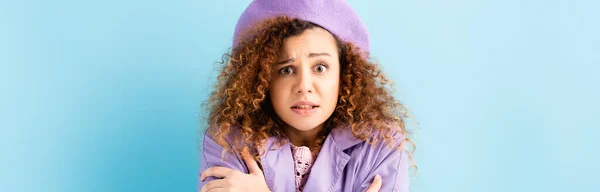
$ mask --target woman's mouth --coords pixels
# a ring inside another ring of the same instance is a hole
[[[296,105],[298,106],[293,106],[291,107],[292,111],[300,115],[304,116],[308,116],[316,112],[319,107],[318,105]]]
[[[293,109],[304,109],[304,110],[308,109],[312,109],[320,106],[306,105],[301,105],[299,106],[292,106]]]

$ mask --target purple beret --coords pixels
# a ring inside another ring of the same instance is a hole
[[[335,35],[343,41],[352,43],[360,48],[362,52],[369,52],[369,35],[365,26],[361,21],[359,17],[356,13],[345,0],[254,0],[241,15],[237,23],[234,35],[233,47],[238,44],[240,36],[253,25],[263,20],[273,18],[279,16],[289,16],[314,23],[324,28]]]

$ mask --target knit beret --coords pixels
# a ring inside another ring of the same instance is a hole
[[[237,23],[234,34],[233,46],[236,46],[240,41],[241,36],[254,25],[264,20],[280,16],[287,16],[314,23],[324,28],[339,38],[343,41],[352,43],[360,48],[361,52],[369,52],[369,35],[365,26],[361,21],[359,17],[356,13],[345,0],[253,0],[241,15]]]

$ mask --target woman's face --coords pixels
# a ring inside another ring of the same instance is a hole
[[[284,43],[279,55],[279,62],[275,64],[276,75],[272,78],[271,87],[269,92],[275,112],[286,124],[300,131],[307,131],[322,127],[323,123],[331,116],[335,109],[338,98],[340,71],[340,67],[337,44],[332,34],[321,28],[315,27],[306,30],[299,35],[285,39]]]

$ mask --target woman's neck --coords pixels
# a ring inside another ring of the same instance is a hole
[[[310,130],[304,131],[296,129],[292,127],[288,126],[285,127],[284,131],[286,135],[289,139],[291,143],[292,144],[296,146],[312,146],[319,136],[319,134],[323,129],[323,123],[315,128]]]

